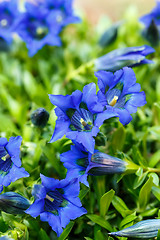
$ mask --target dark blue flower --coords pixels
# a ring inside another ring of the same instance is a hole
[[[81,91],[77,90],[70,95],[62,96],[64,95],[49,95],[51,103],[57,106],[55,110],[56,114],[58,117],[56,124],[55,129],[50,142],[53,142],[59,139],[64,135],[68,138],[82,144],[86,147],[86,149],[92,153],[94,152],[95,139],[93,138],[97,135],[99,131],[99,127],[101,126],[103,122],[100,116],[101,112],[103,112],[103,105],[98,102],[98,98],[96,94],[96,86],[93,82],[83,87],[83,94]],[[105,119],[115,116],[112,111]]]
[[[87,180],[87,176],[90,175],[96,175],[94,176],[103,175],[117,173],[121,173],[125,171],[126,169],[127,163],[118,158],[114,157],[98,151],[96,150],[95,149],[94,154],[92,154],[86,150],[83,146],[79,144],[76,144],[71,146],[71,150],[61,154],[60,156],[60,160],[64,163],[64,167],[66,167],[68,171],[67,174],[67,178],[70,179],[76,178],[81,182],[87,186],[89,187],[88,181]]]
[[[30,204],[29,200],[17,193],[11,192],[7,192],[0,195],[0,210],[11,214],[23,214],[26,209],[29,208]]]
[[[11,184],[11,182],[13,182],[20,178],[24,177],[28,177],[29,175],[25,170],[24,168],[21,168],[21,161],[19,156],[20,154],[20,147],[22,139],[21,135],[16,137],[11,137],[8,142],[6,138],[0,138],[0,193],[3,189],[3,186],[7,186]]]
[[[43,221],[47,221],[54,231],[55,231],[59,237],[63,230],[70,221],[75,219],[88,212],[83,208],[79,198],[78,198],[80,187],[77,179],[70,180],[66,179],[59,181],[59,180],[47,177],[41,174],[42,185],[35,185],[32,193],[35,198],[35,201],[25,212],[29,214],[33,217],[36,217],[40,215],[40,219]]]
[[[111,73],[112,72],[100,71],[95,73],[95,75],[98,79],[99,92],[98,93],[99,100],[106,108],[106,110],[101,114],[102,119],[104,119],[108,118],[108,113],[110,117],[110,112],[114,113],[116,115],[115,116],[119,117],[119,120],[123,125],[127,124],[132,120],[131,113],[135,113],[137,111],[137,107],[143,106],[146,102],[145,94],[144,91],[140,92],[141,86],[140,88],[140,84],[136,83],[136,78],[134,72],[131,68],[126,67],[122,69],[115,72],[115,74]]]
[[[150,219],[148,220],[144,220],[137,223],[130,227],[129,227],[117,232],[112,232],[108,234],[112,236],[125,237],[131,237],[135,238],[146,239],[156,237],[160,228],[160,219]]]
[[[134,67],[143,64],[152,63],[154,62],[145,58],[145,57],[155,51],[152,47],[145,45],[144,46],[134,47],[130,47],[117,49],[110,52],[103,56],[96,59],[94,63],[95,63],[95,70],[97,71],[102,70],[114,72],[126,66],[130,67]]]
[[[19,22],[17,26],[17,32],[19,35],[26,43],[29,50],[29,55],[32,56],[40,49],[46,44],[54,46],[59,46],[61,45],[61,41],[58,35],[61,29],[61,27],[57,21],[57,16],[58,15],[53,12],[49,14],[48,13],[45,9],[38,6],[30,3],[26,3],[26,12],[23,13],[21,19],[20,17]]]
[[[17,23],[17,21],[20,15],[20,11],[19,13],[17,5],[17,0],[12,0],[8,1],[1,1],[0,4],[0,38],[2,38],[9,43],[12,41],[12,35],[15,30]]]
[[[41,3],[41,7],[46,9],[47,12],[48,10],[48,14],[52,14],[54,13],[56,17],[57,21],[61,27],[63,27],[67,25],[72,23],[76,23],[80,22],[80,18],[74,15],[73,8],[72,9],[73,1],[74,0],[55,0],[57,1],[50,0],[46,0]]]

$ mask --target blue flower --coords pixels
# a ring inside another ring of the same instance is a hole
[[[16,137],[11,137],[8,142],[6,138],[0,138],[0,193],[3,189],[3,186],[7,186],[11,184],[11,182],[13,182],[20,178],[29,176],[28,172],[26,172],[24,168],[21,168],[21,161],[19,156],[20,154],[20,147],[22,139],[21,135]]]
[[[48,10],[48,14],[52,14],[54,13],[56,17],[57,23],[62,27],[63,27],[69,24],[74,23],[78,23],[80,22],[80,18],[74,15],[73,8],[72,9],[73,0],[55,0],[57,1],[50,0],[46,0],[41,3],[41,7],[46,9],[47,12]]]
[[[102,119],[104,119],[108,118],[108,114],[110,117],[111,112],[115,114],[116,117],[119,117],[119,121],[124,125],[129,123],[132,120],[131,113],[135,113],[137,111],[137,107],[144,106],[142,105],[146,104],[145,94],[142,90],[140,93],[141,86],[140,88],[140,84],[136,83],[136,78],[133,70],[130,68],[126,67],[122,69],[115,72],[115,74],[111,73],[112,72],[100,71],[95,73],[95,75],[98,79],[99,92],[98,93],[99,100],[106,108],[106,110],[100,115],[102,115]]]
[[[47,221],[52,228],[57,234],[59,237],[63,230],[70,221],[75,219],[88,212],[83,208],[79,198],[78,197],[80,188],[79,185],[78,180],[74,179],[70,181],[66,179],[59,181],[59,180],[47,177],[41,174],[42,185],[35,185],[32,193],[35,198],[35,201],[25,212],[29,214],[33,217],[36,217],[40,215],[40,219],[43,221]]]
[[[30,204],[29,200],[17,193],[11,192],[7,192],[0,195],[0,210],[11,214],[23,214],[26,209],[29,208]]]
[[[60,160],[64,163],[64,167],[66,167],[68,171],[67,172],[67,179],[71,179],[76,178],[81,182],[87,186],[89,187],[88,181],[87,180],[87,176],[90,175],[96,175],[94,176],[103,175],[117,173],[121,173],[125,171],[126,169],[127,163],[118,158],[114,157],[98,151],[96,150],[95,149],[94,154],[92,154],[86,150],[83,146],[79,144],[74,144],[76,145],[71,145],[71,150],[61,154],[60,156]]]
[[[61,46],[61,41],[58,35],[60,31],[61,27],[57,21],[57,15],[53,12],[49,14],[48,13],[45,9],[38,6],[30,3],[26,3],[26,12],[23,13],[21,18],[19,20],[17,27],[17,32],[19,35],[26,43],[29,50],[29,55],[32,56],[40,49],[46,44],[54,46]]]
[[[150,238],[156,237],[158,233],[158,229],[160,229],[160,219],[150,219],[148,220],[144,220],[140,222],[139,222],[132,226],[124,229],[120,231],[116,232],[112,232],[108,234],[112,236],[125,237],[129,237],[145,239]]]
[[[160,24],[160,16],[159,18],[160,14],[160,1],[157,1],[157,6],[149,13],[141,17],[140,20],[146,27],[149,27],[152,21],[153,19],[155,23],[159,28]]]
[[[135,47],[129,47],[125,48],[117,49],[108,53],[105,55],[100,57],[95,60],[95,70],[97,71],[102,70],[114,72],[126,66],[131,67],[140,66],[138,65],[152,63],[154,62],[145,58],[145,57],[150,54],[156,51],[151,47],[146,45],[143,46]]]
[[[9,43],[12,41],[12,34],[15,30],[17,23],[18,18],[19,20],[20,12],[18,11],[17,4],[17,0],[12,0],[8,1],[1,1],[0,4],[0,38],[2,38]]]
[[[81,91],[77,90],[70,95],[62,96],[64,95],[49,95],[51,103],[57,106],[55,110],[56,114],[58,117],[56,124],[55,129],[50,142],[53,142],[59,139],[64,135],[68,138],[82,144],[86,147],[86,149],[92,153],[94,152],[95,139],[93,138],[97,135],[99,131],[99,127],[101,126],[103,122],[101,118],[101,112],[103,112],[104,107],[98,102],[98,98],[96,94],[96,86],[93,82],[83,87],[83,94]],[[105,119],[115,116],[112,111]]]

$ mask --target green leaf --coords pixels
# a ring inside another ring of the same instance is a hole
[[[90,190],[91,189],[88,188],[80,190],[79,196],[80,200],[82,200]]]
[[[120,197],[116,196],[114,196],[112,200],[112,203],[115,208],[122,216],[122,217],[126,217],[128,215],[132,213],[132,211],[128,209],[128,208],[124,202]]]
[[[94,240],[89,237],[84,237],[85,240]]]
[[[158,150],[158,151],[154,153],[151,157],[149,161],[149,166],[153,168],[154,166],[155,168],[155,166],[160,160],[160,150]]]
[[[100,214],[103,218],[105,216],[107,212],[113,197],[115,193],[115,191],[111,189],[111,190],[106,193],[101,197],[100,202]]]
[[[109,231],[112,231],[112,228],[110,224],[105,220],[103,220],[105,219],[97,215],[93,214],[87,214],[86,216],[93,222],[101,226],[102,227],[103,227]]]
[[[104,240],[104,237],[101,231],[99,230],[98,230],[95,235],[95,240]]]
[[[144,180],[145,180],[148,173],[149,172],[146,172],[144,173],[140,176],[135,178],[135,180],[133,186],[134,189],[138,188],[139,186],[143,184]]]
[[[124,127],[123,126],[121,127],[116,130],[116,132],[114,132],[112,139],[112,147],[115,149],[122,150],[125,142],[126,135],[126,131]],[[119,140],[120,139],[122,140]]]
[[[58,239],[59,240],[65,240],[69,234],[72,229],[74,225],[74,222],[71,221],[64,230],[61,235]]]
[[[153,186],[152,188],[152,192],[156,198],[160,201],[160,187]]]
[[[131,214],[126,217],[121,221],[120,225],[120,229],[121,229],[127,224],[133,221],[137,218],[136,213],[137,212],[135,212]]]
[[[153,180],[152,176],[150,176],[146,183],[143,185],[140,191],[139,196],[139,205],[140,209],[144,209],[146,206],[149,200],[151,191],[153,184]]]
[[[50,239],[45,231],[41,228],[38,235],[40,240],[50,240]]]

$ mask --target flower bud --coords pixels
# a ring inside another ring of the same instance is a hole
[[[160,219],[150,219],[148,220],[144,220],[140,222],[139,222],[132,226],[124,229],[120,231],[116,232],[112,232],[108,234],[112,236],[125,237],[129,237],[145,239],[150,238],[156,237],[158,233],[158,229],[160,229]]]
[[[49,117],[49,113],[43,108],[40,108],[36,109],[36,110],[32,112],[31,116],[31,120],[34,125],[38,127],[42,127],[41,128],[45,127],[48,121]]]
[[[30,204],[29,200],[22,196],[17,193],[11,192],[7,192],[0,195],[0,210],[11,214],[23,214],[26,209],[29,208]]]
[[[137,66],[142,64],[153,63],[152,61],[145,58],[147,55],[152,53],[155,51],[152,47],[145,45],[144,46],[134,47],[130,47],[118,49],[112,51],[96,59],[94,63],[95,71],[103,70],[108,71],[114,72],[126,66],[131,67]]]
[[[103,33],[99,41],[99,45],[102,47],[105,47],[109,45],[115,41],[117,37],[118,32],[118,28],[120,24],[119,23],[115,23],[117,24],[114,24]]]
[[[106,174],[123,173],[126,169],[127,163],[118,158],[111,156],[101,152],[97,152],[92,155],[90,164],[89,168],[88,173],[92,175],[102,175]]]
[[[159,37],[160,39],[159,31],[157,25],[156,25],[154,20],[152,19],[151,23],[150,24],[143,32],[144,33],[142,33],[145,38],[149,41],[151,45],[156,47],[157,46],[159,45]]]

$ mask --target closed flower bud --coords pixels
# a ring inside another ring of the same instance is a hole
[[[126,66],[131,67],[137,66],[142,64],[153,63],[151,60],[146,59],[146,57],[147,55],[152,53],[155,51],[152,47],[145,45],[144,46],[134,47],[130,47],[117,49],[110,52],[96,59],[94,63],[94,67],[96,71],[102,70],[114,72]]]
[[[30,204],[29,200],[22,196],[17,193],[11,192],[7,192],[0,195],[0,210],[11,214],[23,214],[26,209],[29,208]]]
[[[102,47],[105,47],[112,43],[116,40],[118,32],[118,28],[120,24],[121,23],[117,23],[115,24],[114,24],[103,33],[99,41],[99,45]]]
[[[92,155],[91,160],[89,167],[88,173],[90,174],[97,175],[112,174],[117,173],[121,173],[125,172],[127,163],[118,158],[111,156],[101,152],[97,152]]]
[[[143,32],[144,33],[142,33],[145,38],[149,41],[151,45],[156,47],[157,46],[159,45],[159,39],[160,37],[158,27],[155,23],[156,22],[152,19],[151,23],[150,24]]]
[[[31,116],[31,120],[34,125],[38,127],[42,127],[41,128],[45,127],[48,121],[49,117],[49,113],[43,108],[40,108],[36,109],[36,110],[32,112]]]
[[[139,222],[132,226],[124,229],[120,231],[116,232],[112,232],[108,234],[112,236],[123,237],[130,237],[144,239],[156,237],[158,233],[158,229],[160,229],[160,219],[151,219],[147,220],[144,220],[140,222]]]

